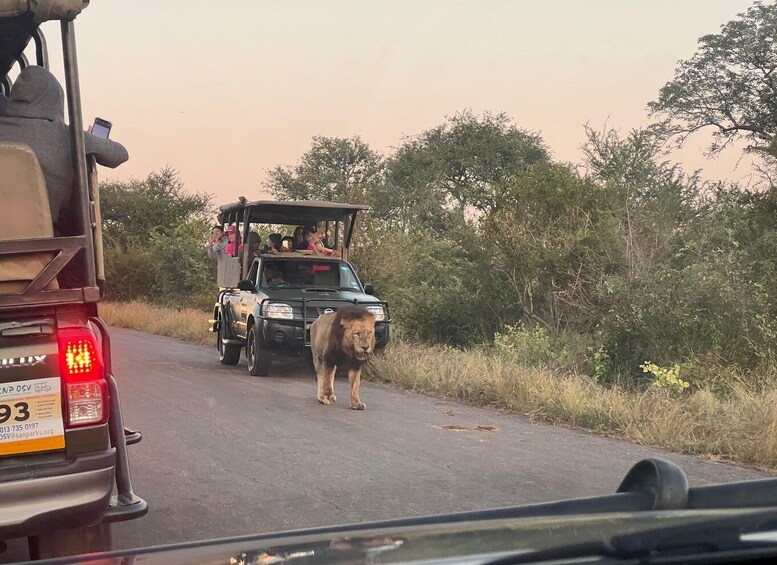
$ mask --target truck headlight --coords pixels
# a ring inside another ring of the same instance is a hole
[[[385,320],[385,313],[384,309],[382,305],[374,305],[372,306],[366,306],[365,309],[371,313],[372,313],[376,321],[381,321]]]
[[[285,319],[293,319],[293,310],[291,306],[287,304],[279,303],[271,303],[266,306],[265,310],[265,314],[268,318]]]

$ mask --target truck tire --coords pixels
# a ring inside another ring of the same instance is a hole
[[[107,523],[103,523],[96,525],[48,532],[42,535],[28,538],[28,544],[30,559],[34,560],[77,555],[91,553],[108,551],[112,550],[112,542],[111,525]]]
[[[315,372],[315,365],[313,360],[312,347],[304,347],[303,355],[306,367],[311,370]]]
[[[219,354],[219,359],[222,365],[235,365],[239,362],[241,346],[223,342],[223,325],[224,321],[222,320],[219,325],[219,329],[217,335],[217,346]]]
[[[255,323],[249,329],[246,342],[246,355],[248,366],[249,374],[253,376],[268,376],[270,371],[271,361],[271,351],[265,347],[262,341],[260,333],[257,328]]]

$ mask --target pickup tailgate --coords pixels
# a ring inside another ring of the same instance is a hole
[[[0,322],[0,457],[65,449],[65,435],[62,408],[62,386],[60,377],[57,340],[54,319],[45,317]]]

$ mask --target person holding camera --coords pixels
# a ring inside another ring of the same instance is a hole
[[[207,253],[209,258],[213,260],[217,260],[219,255],[223,253],[228,242],[221,225],[214,225],[211,230],[211,235],[208,239],[208,246]]]

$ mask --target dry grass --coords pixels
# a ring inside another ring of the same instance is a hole
[[[498,355],[485,351],[463,351],[393,342],[384,354],[374,359],[367,372],[371,378],[415,391],[440,395],[466,402],[497,407],[528,414],[543,421],[564,424],[600,433],[617,435],[639,443],[658,446],[674,451],[730,460],[773,471],[777,470],[777,390],[754,392],[743,387],[735,388],[731,396],[721,397],[705,390],[675,398],[660,390],[641,393],[604,387],[583,376],[572,374],[560,376],[543,369],[522,367]]]
[[[157,307],[141,302],[120,303],[102,302],[99,308],[100,316],[110,325],[137,330],[178,339],[202,345],[215,345],[215,339],[214,334],[208,331],[209,327],[208,321],[213,313],[195,309],[178,309]]]
[[[495,407],[527,414],[546,422],[563,424],[600,433],[617,435],[639,443],[658,446],[674,451],[730,460],[777,472],[777,390],[771,389],[756,392],[738,384],[729,396],[723,397],[704,390],[674,398],[661,391],[635,392],[600,386],[587,377],[573,374],[561,376],[540,368],[527,368],[489,351],[459,351],[445,348],[394,342],[368,366],[366,375],[371,379],[414,391],[448,397],[464,402]],[[192,309],[179,310],[153,307],[142,303],[103,303],[100,314],[110,324],[207,345],[214,344],[214,335],[207,331],[210,313]]]

